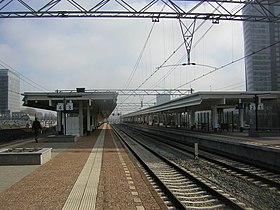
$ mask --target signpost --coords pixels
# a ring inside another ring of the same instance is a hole
[[[64,97],[64,102],[62,103],[57,103],[56,109],[57,111],[65,113],[64,114],[64,129],[60,129],[63,130],[64,130],[64,135],[66,135],[66,112],[68,111],[72,111],[74,109],[73,104],[73,102],[71,101],[67,103],[66,104],[66,100]],[[62,121],[62,115],[61,117],[61,123]]]
[[[56,110],[59,111],[64,111],[64,103],[58,103],[56,107]]]
[[[66,110],[68,111],[72,111],[73,109],[73,103],[72,102],[68,102],[66,105]]]
[[[195,149],[194,158],[197,159],[198,159],[198,143],[194,143],[194,151]]]

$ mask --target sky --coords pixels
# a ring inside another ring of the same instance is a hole
[[[191,62],[198,64],[194,66],[182,66],[177,64],[186,62],[186,50],[183,46],[177,50],[183,41],[178,20],[162,19],[157,23],[153,23],[150,19],[86,19],[69,18],[65,19],[0,19],[0,67],[9,67],[21,74],[21,93],[31,91],[54,91],[58,89],[75,89],[79,87],[84,87],[89,90],[100,89],[125,89],[176,88],[180,87],[186,89],[192,88],[196,91],[235,90],[245,90],[244,59],[207,75],[207,73],[244,56],[242,23],[225,21],[213,25],[211,21],[207,22],[194,34],[191,52]],[[139,63],[137,62],[146,41],[146,46]],[[130,83],[128,80],[133,71],[134,73]],[[174,54],[166,63],[167,57]],[[147,37],[152,29],[151,36]],[[190,24],[189,20],[184,23]],[[159,65],[164,67],[158,69]],[[210,28],[209,32],[204,34]]]

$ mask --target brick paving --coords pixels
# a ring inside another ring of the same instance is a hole
[[[111,130],[107,130],[105,138],[104,147],[103,160],[100,180],[96,204],[96,210],[107,209],[118,209],[122,210],[139,209],[153,210],[158,209],[166,209],[166,208],[162,201],[149,185],[146,180],[144,175],[130,158],[118,140],[112,136]]]
[[[72,189],[84,166],[97,139],[100,129],[91,136],[83,137],[71,147],[58,154],[48,162],[33,171],[22,179],[6,190],[0,193],[0,209],[6,210],[13,209],[11,210],[24,209],[29,210],[62,209]],[[117,209],[126,210],[143,210],[166,209],[165,205],[152,188],[141,171],[131,159],[117,139],[113,137],[110,127],[108,125],[105,134],[104,149],[96,205],[97,210]]]
[[[85,163],[96,140],[97,135],[92,135],[94,136],[83,137],[70,148],[54,157],[54,158],[38,168],[5,191],[0,193],[0,209],[7,210],[18,210],[16,209],[37,210],[62,209],[63,206]]]

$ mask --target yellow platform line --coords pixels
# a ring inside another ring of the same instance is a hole
[[[64,205],[63,210],[83,209],[95,209],[97,193],[101,168],[103,149],[104,139],[105,135],[105,131],[103,128],[98,138],[84,167],[81,172]]]

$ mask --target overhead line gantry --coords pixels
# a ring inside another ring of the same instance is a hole
[[[179,22],[187,54],[187,64],[191,65],[190,55],[193,37],[196,30],[196,23],[198,20],[205,21],[212,21],[213,24],[217,24],[221,21],[246,21],[257,22],[280,23],[280,14],[275,14],[271,12],[271,8],[280,6],[279,0],[191,0],[153,0],[140,2],[132,0],[104,0],[94,1],[72,0],[43,0],[39,1],[29,0],[0,0],[0,19],[11,18],[9,19],[18,18],[70,18],[117,18],[150,19],[154,22],[159,22],[160,19],[177,19]],[[256,9],[259,14],[242,14],[242,10],[249,7]],[[133,95],[137,89],[133,91],[127,95]],[[191,20],[188,24],[185,20]],[[143,93],[148,95],[148,92]],[[206,7],[210,9],[205,10]]]
[[[267,8],[273,6],[280,6],[280,2],[275,0],[269,2],[262,0],[194,0],[152,0],[142,4],[136,3],[130,0],[104,0],[87,2],[80,0],[54,0],[42,1],[18,0],[0,0],[0,18],[66,18],[70,17],[99,18],[148,18],[157,21],[162,18],[185,19],[196,19],[216,21],[224,20],[245,21],[276,22],[280,22],[280,16],[271,13]],[[256,7],[257,5],[261,8],[259,15],[243,15],[241,12],[244,7]],[[206,4],[213,8],[218,8],[213,12],[205,11],[201,9]],[[185,8],[188,2],[188,9]],[[163,5],[166,8],[162,9]]]
[[[119,18],[150,19],[154,22],[159,22],[160,19],[178,19],[180,26],[187,54],[187,63],[190,64],[190,53],[192,45],[193,36],[195,32],[196,21],[201,20],[206,21],[210,20],[214,25],[222,21],[243,21],[266,22],[273,22],[280,23],[280,14],[274,14],[270,11],[270,7],[280,6],[280,2],[277,0],[216,0],[153,0],[146,2],[137,2],[130,0],[106,0],[94,1],[72,0],[47,0],[43,1],[21,0],[0,0],[0,19],[7,18]],[[259,15],[255,15],[242,14],[242,10],[246,7],[252,7],[258,10]],[[187,24],[182,21],[189,18],[192,22]],[[205,5],[212,9],[212,11],[205,11]]]

